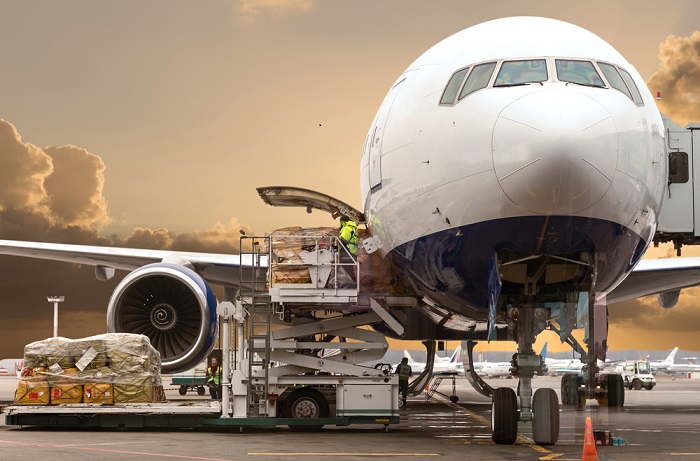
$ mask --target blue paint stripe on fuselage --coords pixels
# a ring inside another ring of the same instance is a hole
[[[489,266],[493,253],[506,250],[516,251],[524,255],[568,255],[584,252],[594,253],[597,266],[596,292],[603,292],[608,290],[630,271],[642,256],[648,245],[639,235],[618,223],[586,217],[560,216],[527,216],[492,220],[450,229],[425,236],[396,248],[389,255],[405,268],[405,275],[419,292],[441,305],[475,319],[485,320],[488,310],[488,288]]]

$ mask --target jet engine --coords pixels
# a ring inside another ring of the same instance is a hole
[[[193,368],[205,359],[212,350],[218,338],[217,300],[211,288],[201,276],[187,267],[172,264],[156,263],[139,268],[127,275],[116,288],[109,301],[107,313],[108,332],[142,334],[148,336],[152,344],[160,353],[163,371],[171,373],[181,372]]]
[[[676,290],[674,291],[665,292],[657,294],[657,300],[663,308],[673,308],[677,303],[679,299],[680,290]]]

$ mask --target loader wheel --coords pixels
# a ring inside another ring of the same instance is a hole
[[[285,417],[297,419],[310,419],[327,418],[329,414],[329,406],[327,400],[321,393],[316,390],[308,388],[301,388],[290,394],[284,401],[284,413]],[[317,425],[289,425],[291,430],[297,432],[312,432],[321,430],[323,424]]]

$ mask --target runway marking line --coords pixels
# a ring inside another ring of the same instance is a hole
[[[550,454],[539,458],[539,460],[545,461],[556,460],[561,456],[563,456],[563,453],[552,453]],[[561,461],[563,460],[559,460],[557,461]]]
[[[435,453],[382,453],[384,452],[373,453],[339,452],[331,454],[335,457],[340,456],[351,456],[374,457],[380,457],[384,456],[389,457],[427,457],[442,456],[441,454]],[[249,452],[248,455],[279,456],[328,456],[330,453],[308,452]]]
[[[466,414],[474,418],[488,427],[491,427],[491,421],[455,403],[454,403],[439,395],[435,395],[434,397],[451,408]],[[564,453],[557,454],[537,444],[531,439],[524,436],[518,435],[516,441],[531,448],[536,451],[550,456],[555,455],[562,456]],[[546,458],[549,459],[556,459],[554,458]]]
[[[203,461],[234,461],[230,459],[202,457],[171,454],[142,452],[126,450],[121,450],[98,448],[84,447],[65,445],[41,443],[25,442],[12,441],[4,440],[0,440],[0,443],[23,446],[45,447],[55,449],[61,449],[99,452],[141,456],[148,457],[172,458],[181,459]]]

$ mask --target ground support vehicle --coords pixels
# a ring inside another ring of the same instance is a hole
[[[626,388],[630,390],[639,390],[643,388],[647,390],[652,390],[656,383],[655,379],[652,373],[649,361],[647,360],[638,360],[636,361],[626,361],[621,364],[621,376]]]
[[[186,372],[174,374],[171,380],[171,385],[178,386],[178,391],[180,395],[186,395],[188,390],[195,390],[199,396],[205,395],[207,384],[206,370],[207,364],[203,362],[193,369]]]
[[[387,306],[407,306],[416,301],[412,298],[394,297],[379,293],[361,293],[358,287],[362,274],[359,262],[343,263],[356,275],[355,287],[339,288],[338,275],[343,268],[336,254],[327,248],[341,248],[337,237],[303,235],[305,248],[303,261],[297,265],[309,270],[311,283],[280,283],[273,280],[266,263],[273,260],[274,248],[269,238],[241,237],[242,260],[251,264],[242,265],[239,290],[225,289],[226,301],[219,303],[218,312],[222,322],[223,376],[221,401],[205,402],[97,405],[88,404],[35,406],[17,405],[6,407],[6,423],[12,425],[127,427],[234,427],[287,425],[295,431],[317,430],[326,425],[375,424],[386,429],[399,421],[398,377],[385,370],[358,365],[383,357],[388,347],[385,335],[366,327],[382,322],[401,334],[404,328],[388,313]]]

